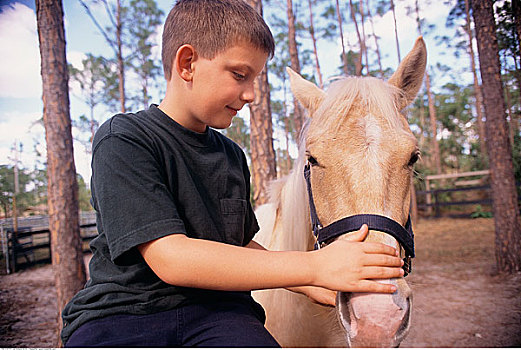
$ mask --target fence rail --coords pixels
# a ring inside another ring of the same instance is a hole
[[[483,204],[493,206],[493,201],[490,193],[491,191],[491,187],[489,183],[488,185],[470,186],[459,188],[449,188],[425,190],[416,192],[417,197],[424,195],[430,197],[430,200],[425,203],[418,203],[418,208],[425,209],[434,208],[434,214],[436,218],[441,216],[440,208],[450,206],[461,206]],[[469,191],[485,191],[487,194],[487,198],[471,200],[441,201],[440,194],[446,193],[465,192]],[[519,195],[517,200],[521,202],[521,195]],[[521,183],[516,183],[516,187],[520,187]],[[432,197],[434,197],[434,201],[432,201]]]
[[[50,232],[48,228],[48,217],[40,217],[38,218],[25,218],[19,222],[24,226],[19,226],[18,231],[14,231],[8,220],[1,222],[0,229],[3,258],[5,262],[5,270],[7,274],[38,264],[49,263],[52,261],[50,238]],[[83,252],[89,252],[88,242],[97,235],[95,220],[95,216],[90,213],[86,213],[81,216],[80,232],[83,245]]]

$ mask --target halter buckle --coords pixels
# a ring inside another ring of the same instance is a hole
[[[410,256],[405,256],[407,257],[403,258],[404,263],[403,267],[404,273],[404,277],[406,277],[410,272],[411,274],[412,268],[412,257]]]

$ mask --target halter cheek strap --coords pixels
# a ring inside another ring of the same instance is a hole
[[[304,175],[307,186],[309,200],[310,214],[313,233],[316,241],[315,245],[315,249],[325,246],[330,240],[346,233],[356,231],[364,224],[368,225],[369,230],[376,230],[384,232],[391,235],[398,241],[405,252],[404,265],[405,276],[412,271],[412,260],[415,256],[414,251],[414,235],[412,229],[411,221],[409,216],[405,227],[393,220],[384,216],[373,214],[359,214],[343,218],[325,227],[322,226],[317,214],[313,198],[310,177],[310,165],[306,164],[304,171]]]

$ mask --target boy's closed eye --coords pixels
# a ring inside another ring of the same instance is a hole
[[[235,79],[240,80],[245,80],[246,78],[247,77],[243,74],[236,72],[232,72],[235,78]]]

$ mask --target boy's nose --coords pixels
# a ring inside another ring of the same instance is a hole
[[[241,99],[247,103],[250,103],[254,101],[255,95],[254,87],[254,83],[253,82],[249,84],[247,84],[247,85],[243,91],[241,97]]]

